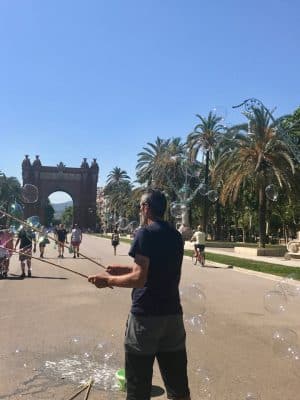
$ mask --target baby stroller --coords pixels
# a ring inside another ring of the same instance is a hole
[[[7,249],[4,247],[0,246],[0,279],[4,279],[7,278],[9,262],[9,259],[10,255],[8,249]]]
[[[13,235],[7,230],[0,230],[0,279],[6,278],[8,274],[10,257],[11,257],[12,253],[13,245]]]

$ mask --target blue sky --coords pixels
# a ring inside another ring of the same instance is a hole
[[[258,97],[270,108],[277,106],[277,115],[293,112],[300,104],[300,54],[299,50],[300,34],[300,3],[296,0],[253,1],[247,2],[225,0],[212,2],[196,0],[110,0],[103,1],[35,0],[0,0],[0,129],[1,145],[0,169],[10,176],[21,178],[21,163],[26,153],[33,159],[39,153],[43,165],[57,165],[61,160],[68,166],[79,167],[83,157],[97,158],[100,168],[99,185],[103,185],[110,170],[116,166],[123,168],[134,178],[137,154],[147,142],[154,142],[157,136],[165,138],[179,136],[185,139],[196,123],[195,113],[206,115],[213,106],[227,109],[227,123],[241,122],[243,118],[238,110],[230,107],[249,97]]]

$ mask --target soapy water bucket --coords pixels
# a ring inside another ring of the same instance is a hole
[[[125,391],[126,389],[126,382],[125,373],[125,369],[119,369],[116,373],[116,377],[118,380],[119,387],[121,391]]]

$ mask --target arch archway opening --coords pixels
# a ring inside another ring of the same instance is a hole
[[[52,193],[48,196],[49,214],[47,217],[52,220],[50,225],[54,226],[63,223],[67,228],[71,228],[73,224],[74,216],[74,205],[72,197],[68,193],[61,191],[57,191]],[[52,213],[52,218],[50,217]]]

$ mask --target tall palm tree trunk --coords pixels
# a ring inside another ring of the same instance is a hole
[[[203,218],[203,231],[206,232],[207,230],[208,211],[208,200],[206,195],[204,198]],[[209,150],[206,151],[205,171],[205,185],[209,186],[208,185],[209,167]]]
[[[222,223],[221,208],[219,200],[217,200],[216,205],[216,240],[222,240],[222,231],[221,227]]]
[[[259,243],[259,247],[265,248],[266,238],[266,197],[265,192],[263,186],[261,186],[259,190],[259,238],[260,236]]]

